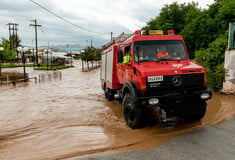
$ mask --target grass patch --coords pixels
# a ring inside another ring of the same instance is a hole
[[[81,58],[81,56],[74,56],[73,58],[77,60],[80,60]]]
[[[22,64],[4,64],[0,67],[5,68],[10,68],[21,67],[25,66]],[[25,64],[26,67],[32,67],[36,65],[30,64]]]
[[[33,69],[38,70],[57,70],[65,69],[73,67],[73,66],[60,65],[56,65],[48,66],[48,69],[47,69],[47,65],[41,65],[40,67],[36,67]]]
[[[60,65],[49,65],[48,68],[48,70],[56,70],[65,69],[73,67],[74,66]],[[25,64],[26,67],[36,67],[33,69],[38,70],[47,70],[47,65],[42,65],[39,67],[38,68],[36,64]],[[25,65],[21,64],[2,64],[1,68],[9,68],[22,67]]]

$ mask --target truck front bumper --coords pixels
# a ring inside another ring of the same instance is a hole
[[[190,92],[184,93],[170,93],[162,95],[151,96],[141,97],[136,97],[136,102],[139,104],[143,104],[143,106],[150,107],[154,107],[164,105],[171,103],[184,103],[185,101],[189,102],[188,101],[194,102],[195,101],[206,101],[212,98],[212,91],[208,89],[204,89],[204,90]]]

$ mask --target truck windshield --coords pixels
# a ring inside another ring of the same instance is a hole
[[[188,59],[183,42],[180,40],[149,40],[147,41],[135,41],[134,44],[134,58],[137,63],[138,61],[138,56],[139,58],[139,62],[161,61],[173,61],[186,60]]]

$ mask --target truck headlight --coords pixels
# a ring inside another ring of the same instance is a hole
[[[201,96],[202,101],[203,100],[208,99],[210,95],[208,94],[210,93],[202,93]]]
[[[154,105],[159,103],[159,99],[157,98],[150,98],[152,99],[148,99],[150,100],[148,101],[150,105]]]

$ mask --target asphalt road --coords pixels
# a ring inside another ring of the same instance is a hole
[[[232,118],[221,124],[214,126],[205,127],[200,129],[171,139],[167,144],[154,148],[148,150],[140,151],[134,151],[123,153],[111,155],[94,156],[90,157],[80,158],[76,158],[76,160],[145,160],[143,159],[150,160],[235,160],[235,115]]]

